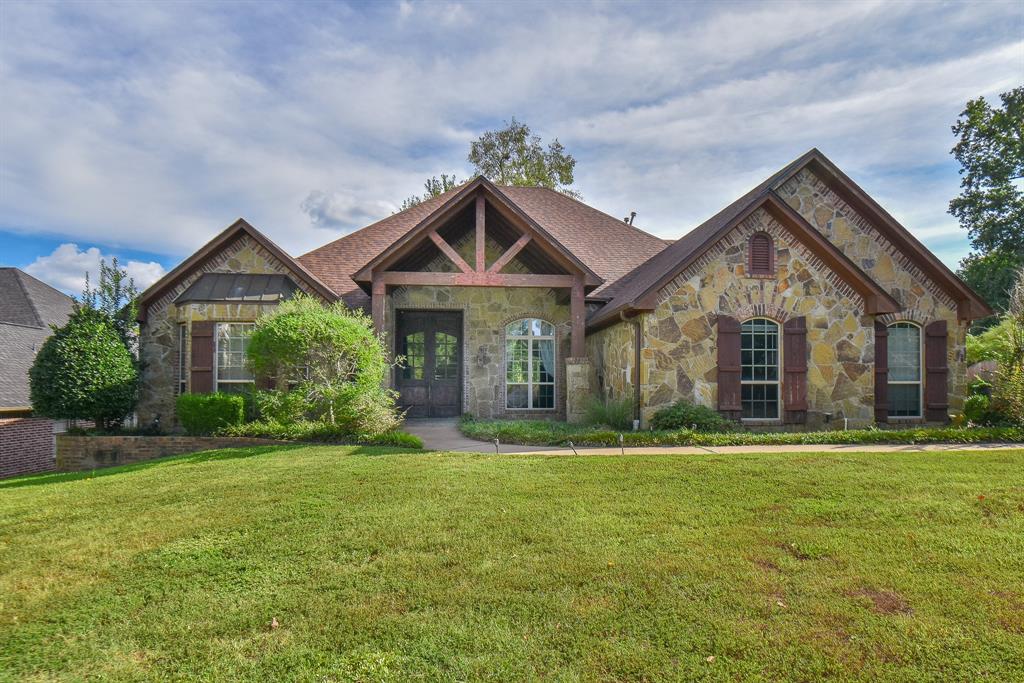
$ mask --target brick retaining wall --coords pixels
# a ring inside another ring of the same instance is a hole
[[[284,442],[265,439],[234,437],[158,436],[92,436],[58,435],[57,440],[56,467],[58,471],[68,472],[135,463],[162,457],[223,448],[280,444]]]
[[[54,470],[54,424],[52,420],[43,418],[1,418],[0,423],[0,478]]]

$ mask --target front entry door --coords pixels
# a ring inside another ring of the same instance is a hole
[[[397,353],[405,357],[405,367],[396,369],[400,408],[408,410],[407,417],[453,417],[461,414],[462,358],[462,312],[397,311]]]

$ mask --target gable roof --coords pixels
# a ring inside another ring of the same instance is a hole
[[[483,180],[495,192],[570,254],[588,270],[607,283],[620,277],[666,247],[662,240],[554,190],[536,187],[497,186]],[[350,307],[369,306],[369,297],[351,277],[369,265],[383,252],[447,206],[459,200],[455,198],[471,184],[467,183],[462,186],[377,222],[299,257],[300,261],[338,292]],[[604,285],[600,285],[590,296],[597,296]]]
[[[243,219],[239,218],[209,242],[143,292],[139,300],[139,320],[144,321],[150,303],[171,288],[179,284],[200,266],[242,235],[247,235],[269,252],[311,288],[330,302],[338,298],[334,291],[298,261],[289,255],[267,237]]]
[[[907,231],[841,172],[817,148],[812,148],[669,246],[658,254],[606,288],[609,303],[591,315],[587,326],[598,328],[608,324],[622,313],[632,310],[645,310],[651,302],[642,300],[650,296],[694,261],[737,224],[759,208],[765,207],[845,280],[865,295],[867,307],[878,307],[878,313],[898,303],[875,282],[776,194],[775,190],[805,168],[835,185],[835,191],[845,199],[849,196],[858,198],[859,204],[852,204],[855,209],[867,212],[884,236],[899,247],[941,286],[961,304],[960,317],[967,313],[975,317],[990,315],[992,311],[983,300],[950,271]]]
[[[28,372],[40,347],[52,333],[50,325],[59,326],[66,322],[74,307],[74,299],[16,268],[0,267],[0,409],[26,409],[30,405]]]

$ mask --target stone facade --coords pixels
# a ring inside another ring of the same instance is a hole
[[[191,350],[189,343],[192,323],[197,321],[252,322],[262,313],[272,308],[274,304],[234,303],[189,303],[177,306],[173,301],[204,273],[288,274],[304,292],[317,296],[282,263],[250,237],[243,235],[226,247],[202,267],[193,272],[149,306],[145,323],[140,330],[140,351],[143,364],[142,388],[137,413],[141,424],[151,424],[159,415],[163,429],[174,429],[178,427],[175,415],[175,401],[178,394],[179,370],[179,326],[184,326],[186,341],[184,351],[186,382],[190,381],[188,370]]]
[[[568,303],[561,304],[554,290],[542,288],[455,287],[410,286],[394,290],[389,296],[385,309],[385,324],[389,346],[393,351],[396,312],[400,310],[430,310],[461,311],[463,318],[463,392],[462,411],[480,418],[519,417],[564,419],[566,415],[566,361],[570,348],[570,315]],[[508,324],[523,318],[540,318],[554,325],[556,346],[555,410],[506,410],[505,405],[505,329]]]
[[[591,360],[593,373],[592,384],[594,391],[604,399],[617,401],[634,396],[635,332],[633,321],[617,323],[587,335],[586,343],[588,356]]]
[[[717,316],[726,314],[741,321],[753,317],[767,317],[781,324],[793,316],[806,316],[808,351],[808,424],[821,424],[824,412],[850,420],[851,425],[865,426],[873,420],[873,318],[863,314],[864,300],[766,212],[759,209],[661,290],[655,310],[642,317],[643,345],[641,362],[643,422],[646,426],[654,412],[680,399],[717,408]],[[595,340],[592,347],[611,357],[605,382],[609,396],[623,392],[630,382],[615,372],[629,326],[621,324],[609,328],[603,341]],[[776,249],[775,272],[772,276],[747,275],[747,240],[757,230],[771,234]]]
[[[779,194],[813,226],[837,246],[848,257],[900,303],[903,310],[897,313],[879,316],[887,324],[902,320],[911,321],[923,325],[939,320],[946,320],[948,333],[947,353],[950,413],[962,410],[966,386],[965,344],[969,322],[957,320],[957,303],[889,241],[863,216],[858,213],[807,169],[801,171],[779,189]]]

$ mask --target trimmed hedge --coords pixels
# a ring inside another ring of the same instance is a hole
[[[245,399],[242,395],[221,393],[195,394],[181,394],[176,401],[177,416],[188,435],[211,435],[223,428],[242,424],[245,417]]]
[[[222,428],[217,434],[223,436],[248,437],[307,442],[358,445],[389,446],[414,449],[422,449],[423,445],[419,437],[400,431],[392,431],[369,435],[359,435],[348,432],[344,426],[315,421],[299,421],[286,424],[270,421],[257,421]]]
[[[1012,443],[1024,443],[1024,427],[922,427],[896,430],[868,429],[837,431],[754,433],[748,432],[708,433],[690,430],[622,432],[548,421],[484,420],[464,419],[460,424],[461,433],[471,438],[488,441],[498,438],[501,443],[544,446],[566,446],[571,440],[575,446],[616,447],[621,433],[624,446],[706,446],[866,444],[913,444],[944,443],[961,444],[1003,442]]]

